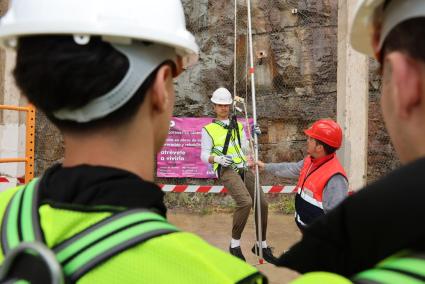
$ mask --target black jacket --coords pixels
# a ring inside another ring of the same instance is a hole
[[[93,208],[97,208],[101,206],[126,208],[130,209],[135,208],[146,208],[157,212],[165,217],[166,213],[166,208],[163,202],[164,194],[156,184],[145,181],[133,173],[123,170],[109,167],[84,165],[73,167],[65,168],[60,165],[54,165],[46,171],[41,180],[40,185],[40,200],[41,204],[48,203],[55,207],[77,207],[81,210]]]
[[[347,199],[336,208],[306,228],[301,241],[296,244],[286,253],[279,258],[277,265],[287,267],[302,273],[313,271],[329,271],[348,276],[374,266],[380,261],[404,249],[410,249],[418,251],[425,251],[425,159],[420,159],[393,172],[384,178],[370,185]]]

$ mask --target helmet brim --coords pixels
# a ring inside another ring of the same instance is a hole
[[[353,48],[354,49],[359,52],[374,58],[374,51],[372,45],[372,40],[373,16],[376,8],[384,2],[384,0],[376,0],[374,1],[361,1],[357,7],[351,29],[350,36],[350,41]]]
[[[217,101],[212,98],[210,99],[212,103],[220,105],[230,105],[234,102],[233,101],[229,101],[225,102]]]

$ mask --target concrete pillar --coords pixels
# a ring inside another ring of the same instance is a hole
[[[368,117],[368,58],[353,50],[350,45],[349,38],[349,33],[354,15],[357,0],[338,0],[338,49],[337,94],[337,119],[344,131],[344,140],[342,148],[338,151],[338,155],[343,165],[347,172],[351,190],[358,190],[366,184],[367,165]]]

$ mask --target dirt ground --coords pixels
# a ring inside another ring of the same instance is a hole
[[[204,215],[191,214],[169,209],[168,214],[169,221],[184,230],[196,233],[211,244],[227,252],[230,240],[230,236],[232,219],[232,215],[227,213],[215,213]],[[269,214],[267,242],[269,246],[274,247],[274,254],[279,255],[302,237],[296,226],[292,215],[285,215],[274,213]],[[254,265],[268,277],[270,284],[278,284],[287,283],[297,277],[298,273],[284,268],[278,268],[273,265],[266,263],[258,266],[258,260],[250,250],[253,246],[255,237],[254,232],[253,218],[251,214],[241,240],[241,246],[248,263]]]

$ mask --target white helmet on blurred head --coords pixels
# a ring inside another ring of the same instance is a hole
[[[400,23],[409,19],[420,17],[425,17],[425,0],[363,0],[359,2],[354,19],[350,36],[352,47],[359,52],[363,53],[372,57],[377,57],[381,50],[384,42],[389,33]]]
[[[162,44],[168,46],[174,47],[177,55],[181,57],[186,66],[197,62],[198,47],[192,34],[186,29],[184,11],[180,0],[164,0],[148,1],[122,0],[118,1],[108,0],[11,0],[8,12],[1,20],[0,37],[0,43],[7,46],[14,46],[18,37],[28,35],[77,35],[100,36],[106,41],[114,43],[125,43],[129,44],[133,41],[144,41]]]
[[[176,69],[174,75],[178,75],[185,67],[196,63],[198,56],[198,47],[192,34],[186,29],[184,12],[180,0],[158,0],[154,1],[132,0],[120,0],[119,2],[111,0],[11,0],[8,12],[0,21],[0,44],[7,47],[16,47],[18,38],[24,36],[47,35],[72,35],[76,44],[83,45],[89,44],[91,36],[99,36],[103,41],[108,42],[117,50],[129,59],[129,68],[127,73],[120,83],[106,94],[91,101],[86,105],[77,109],[61,109],[52,113],[57,119],[70,120],[83,123],[104,117],[113,112],[128,102],[148,76],[162,63],[170,60],[175,63]]]
[[[228,105],[232,104],[233,101],[231,93],[225,88],[221,87],[222,88],[218,88],[213,94],[211,100],[214,104],[227,105]]]

